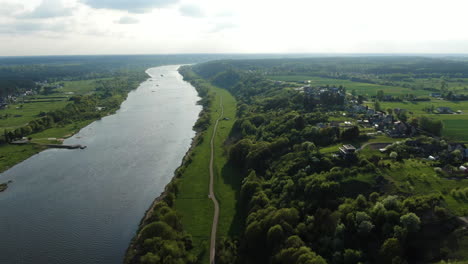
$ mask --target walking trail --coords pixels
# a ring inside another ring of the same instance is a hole
[[[213,170],[214,154],[214,141],[219,121],[223,118],[224,112],[222,101],[222,97],[220,97],[220,101],[221,113],[215,123],[211,140],[210,145],[211,151],[211,155],[209,167],[210,176],[209,195],[210,199],[214,202],[214,214],[211,233],[210,254],[210,264],[215,264],[215,259],[216,237],[219,215],[219,204],[215,196],[214,191],[214,174]]]

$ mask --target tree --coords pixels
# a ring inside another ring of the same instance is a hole
[[[400,243],[397,238],[390,238],[386,240],[385,241],[381,247],[380,252],[380,256],[381,262],[379,263],[391,264],[395,258],[399,258],[401,256],[402,252],[401,246]]]
[[[353,128],[349,128],[343,131],[341,135],[344,140],[353,140],[359,137],[360,132],[358,127],[356,126],[351,127]]]
[[[345,249],[343,256],[344,264],[355,264],[360,262],[362,257],[362,252],[358,250],[349,249]]]
[[[425,116],[420,116],[418,124],[419,124],[419,128],[427,132],[436,136],[440,136],[442,132],[443,128],[443,122],[440,120],[432,120],[429,118]]]
[[[284,238],[284,232],[282,227],[280,226],[282,225],[277,224],[269,229],[267,233],[267,243],[268,243],[270,247],[274,248],[279,246]]]
[[[419,230],[421,222],[419,217],[415,214],[411,212],[400,217],[400,221],[403,226],[410,232],[415,232]]]
[[[364,101],[364,97],[362,95],[358,95],[357,103],[360,104],[362,104]]]
[[[377,99],[374,103],[374,107],[375,111],[381,111],[382,110],[381,107],[380,103]]]
[[[382,90],[378,90],[377,93],[376,97],[379,101],[383,101],[384,97],[384,91]]]

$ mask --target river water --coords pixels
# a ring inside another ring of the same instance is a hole
[[[64,144],[80,144],[88,146],[83,150],[48,149],[30,158],[0,175],[0,182],[13,181],[5,192],[0,193],[0,264],[30,263],[65,264],[121,263],[126,249],[138,226],[140,220],[151,203],[163,190],[189,148],[195,133],[192,128],[202,107],[195,103],[200,99],[192,85],[183,81],[177,70],[178,66],[164,66],[146,70],[151,78],[141,84],[138,89],[132,91],[117,113],[91,124],[69,139],[65,140]]]

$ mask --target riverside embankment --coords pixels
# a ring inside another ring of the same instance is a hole
[[[0,263],[120,263],[131,239],[135,233],[142,216],[155,198],[163,191],[188,149],[195,134],[192,128],[201,109],[196,103],[199,99],[196,91],[191,85],[183,81],[177,70],[178,66],[164,66],[147,70],[151,78],[130,94],[117,113],[106,117],[82,129],[79,133],[68,139],[63,143],[70,145],[78,144],[88,146],[84,150],[48,149],[11,168],[0,175],[0,182],[14,181],[0,197],[0,218],[2,222],[0,229],[2,254],[0,254]]]

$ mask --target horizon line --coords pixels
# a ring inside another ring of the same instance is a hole
[[[56,54],[34,55],[0,55],[0,59],[7,58],[15,58],[38,57],[74,57],[109,56],[156,56],[199,55],[219,55],[252,56],[256,55],[275,56],[287,55],[300,56],[336,56],[334,55],[343,56],[468,56],[468,53],[436,53],[398,52],[385,52],[373,53],[357,52],[353,53],[345,52],[300,52],[280,53],[282,52],[274,53],[252,53],[248,52],[242,53],[228,53],[230,52],[222,53],[206,53],[202,52],[200,53],[125,53],[95,54]]]

